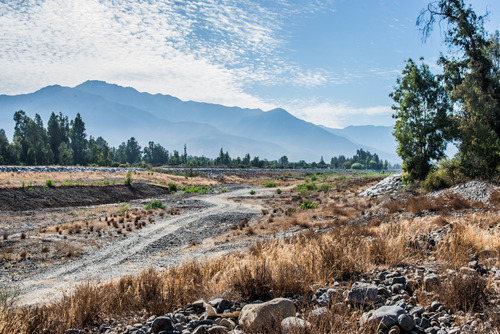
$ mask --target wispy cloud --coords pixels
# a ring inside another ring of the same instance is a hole
[[[322,86],[331,76],[325,70],[305,68],[288,60],[285,54],[287,33],[284,28],[285,22],[295,15],[307,15],[324,10],[333,10],[332,1],[309,0],[298,6],[285,0],[262,2],[251,1],[207,0],[199,1],[153,0],[141,2],[133,0],[28,0],[0,2],[0,66],[2,70],[0,93],[18,93],[55,83],[67,85],[75,85],[87,79],[99,79],[136,87],[141,90],[171,94],[181,98],[249,107],[271,108],[276,106],[246,92],[246,88],[256,83],[270,85],[286,80],[291,85],[309,87]]]
[[[307,100],[300,100],[292,101],[287,107],[289,111],[297,117],[307,120],[315,124],[336,128],[342,128],[346,126],[354,124],[391,125],[391,121],[393,112],[390,106],[378,106],[363,108],[359,108],[343,103],[324,102],[314,99]]]

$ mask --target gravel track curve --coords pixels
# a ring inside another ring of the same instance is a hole
[[[260,213],[261,207],[258,203],[247,204],[234,202],[230,198],[239,198],[249,197],[249,186],[235,186],[229,188],[227,193],[202,195],[194,197],[198,205],[193,209],[177,216],[165,216],[149,226],[107,244],[101,248],[64,263],[49,266],[42,268],[26,279],[15,283],[15,287],[20,290],[19,305],[29,305],[46,303],[67,293],[78,284],[90,280],[106,281],[119,278],[129,274],[136,274],[148,268],[163,268],[180,263],[185,260],[203,257],[212,254],[227,252],[249,244],[244,242],[218,246],[210,245],[202,247],[191,247],[225,232],[245,218],[250,219]],[[262,189],[259,193],[260,197],[272,196],[272,190]]]

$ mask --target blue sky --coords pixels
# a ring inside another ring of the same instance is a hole
[[[169,94],[183,99],[268,110],[277,107],[284,108],[294,115],[314,123],[334,127],[370,124],[392,126],[390,93],[406,59],[424,57],[434,71],[440,70],[434,65],[441,52],[446,52],[437,26],[434,34],[424,44],[415,22],[420,11],[429,2],[418,0],[259,0],[140,1],[126,0],[3,0],[0,4],[0,94],[28,93],[52,84],[73,86],[90,79],[103,80],[153,93]],[[487,31],[500,30],[500,0],[471,0],[471,4],[478,14],[490,11]]]

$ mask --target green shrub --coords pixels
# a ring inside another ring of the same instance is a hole
[[[310,202],[306,200],[305,199],[300,207],[300,208],[304,210],[311,209],[315,209],[317,208],[317,204],[316,204],[312,202]]]
[[[252,191],[251,189],[249,193],[251,194],[249,195],[255,195],[256,193],[256,191],[252,189]]]
[[[317,176],[316,175],[312,175],[311,178],[311,182],[313,182],[317,181]]]
[[[351,165],[351,169],[356,169],[358,170],[365,169],[365,166],[363,164],[359,163],[355,163]]]
[[[208,192],[209,191],[213,192],[215,190],[211,187],[204,186],[198,187],[194,186],[188,187],[185,186],[180,189],[186,193],[195,193],[204,194]]]
[[[422,188],[427,191],[432,191],[437,190],[448,187],[451,185],[451,180],[449,176],[447,174],[445,170],[441,169],[437,170],[435,170],[430,172],[422,183]]]
[[[219,193],[226,193],[227,192],[227,188],[223,188],[219,190]]]
[[[278,195],[282,193],[282,190],[278,188],[277,190],[276,188],[276,194],[278,194]]]
[[[149,203],[150,204],[145,205],[145,209],[148,210],[160,208],[158,209],[164,209],[165,207],[162,203],[162,202],[158,200],[155,200]]]
[[[128,171],[126,175],[126,177],[124,183],[125,185],[130,186],[131,186],[133,182],[132,173],[131,171]]]
[[[332,187],[329,185],[324,184],[322,185],[321,185],[320,189],[323,190],[328,190]]]
[[[47,180],[46,181],[46,187],[51,188],[55,187],[55,184],[53,180],[49,179]]]
[[[177,185],[174,183],[168,183],[167,185],[170,191],[172,192],[176,192],[177,190]]]
[[[297,184],[296,189],[300,196],[301,195],[312,192],[318,189],[317,185],[313,183],[305,183],[303,184],[298,185]]]
[[[265,187],[276,187],[276,182],[270,181],[269,181],[265,183]]]

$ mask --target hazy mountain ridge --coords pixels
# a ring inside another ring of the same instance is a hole
[[[222,146],[233,157],[249,153],[253,156],[274,160],[285,154],[292,160],[318,161],[322,155],[327,163],[331,157],[339,155],[352,156],[360,147],[377,153],[384,159],[393,161],[397,158],[394,153],[371,147],[361,142],[354,143],[347,135],[343,136],[327,128],[323,128],[295,117],[282,109],[275,109],[267,112],[257,109],[248,109],[189,101],[185,102],[169,95],[143,93],[129,87],[124,87],[99,81],[87,81],[73,88],[55,85],[43,88],[33,93],[13,96],[0,95],[0,121],[7,134],[11,139],[14,124],[12,117],[14,112],[21,109],[31,116],[38,112],[47,123],[51,112],[61,112],[72,119],[79,112],[85,121],[88,135],[104,137],[111,145],[115,146],[133,136],[144,146],[149,141],[155,141],[171,151],[175,149],[181,151],[185,143],[189,154],[201,156],[215,157]]]

